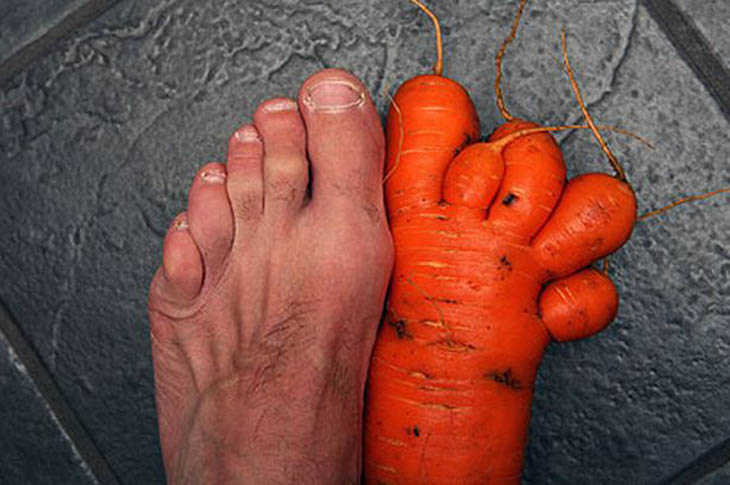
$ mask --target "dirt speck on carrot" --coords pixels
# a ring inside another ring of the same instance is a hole
[[[518,199],[518,197],[512,193],[508,193],[506,197],[502,200],[502,204],[506,206],[509,206]]]
[[[500,259],[500,266],[507,270],[508,271],[512,271],[512,264],[505,254]]]
[[[401,319],[392,320],[388,321],[388,324],[395,330],[396,334],[399,339],[412,339],[413,337],[407,331],[407,324],[405,320]]]
[[[484,374],[484,378],[492,380],[500,384],[502,384],[514,390],[518,390],[522,389],[522,385],[519,379],[514,376],[511,368],[508,368],[502,371],[489,371]]]

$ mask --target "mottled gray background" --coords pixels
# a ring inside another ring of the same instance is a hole
[[[267,96],[294,95],[301,80],[322,67],[339,66],[362,77],[384,112],[388,93],[408,77],[427,71],[433,62],[432,27],[406,0],[212,1],[174,0],[0,0],[0,373],[0,483],[162,483],[145,304],[147,286],[159,260],[163,235],[171,218],[186,205],[186,191],[197,166],[224,157],[227,137]],[[730,411],[730,221],[727,195],[676,209],[665,217],[638,224],[631,241],[615,256],[612,273],[623,297],[618,318],[608,330],[587,341],[550,347],[539,375],[525,475],[525,483],[730,483]],[[625,136],[607,135],[637,190],[642,213],[681,196],[730,185],[730,134],[725,81],[730,60],[730,1],[531,0],[518,40],[506,56],[507,104],[518,116],[549,124],[579,120],[579,112],[559,62],[558,31],[566,26],[573,63],[593,115],[601,122],[637,132],[655,143],[653,151]],[[511,0],[431,0],[445,27],[446,74],[462,82],[475,99],[485,133],[500,122],[493,95],[494,53],[508,30],[517,1]],[[585,131],[560,135],[570,174],[608,168],[594,141]],[[665,17],[675,6],[682,12],[679,18]],[[717,76],[703,79],[703,65]]]

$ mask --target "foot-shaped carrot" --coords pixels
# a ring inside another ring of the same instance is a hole
[[[630,186],[618,178],[599,173],[579,176],[565,183],[565,166],[559,148],[551,136],[532,123],[514,119],[497,129],[486,143],[470,143],[479,138],[479,124],[470,98],[462,87],[438,74],[419,76],[404,83],[396,93],[387,122],[388,164],[386,199],[397,253],[385,320],[379,332],[370,369],[365,429],[365,477],[371,484],[454,483],[520,483],[535,376],[545,348],[551,339],[563,341],[586,337],[605,327],[615,316],[618,300],[614,286],[605,274],[588,266],[619,248],[629,238],[636,216],[636,201]]]

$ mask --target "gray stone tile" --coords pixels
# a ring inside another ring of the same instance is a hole
[[[82,484],[96,484],[96,481],[64,432],[59,426],[25,369],[8,345],[4,337],[0,333],[0,393],[3,397],[0,401],[0,449],[3,459],[0,463],[0,482],[10,484],[32,484],[36,485],[65,483]]]
[[[730,269],[728,239],[730,227],[725,197],[682,207],[659,219],[637,224],[632,240],[614,257],[614,275],[622,300],[617,321],[604,334],[583,342],[550,347],[541,371],[534,411],[528,477],[538,484],[548,475],[557,483],[657,483],[726,437],[730,418],[723,410],[730,397],[723,383],[730,381],[730,334],[726,325],[730,311]],[[615,135],[609,136],[626,166],[639,198],[640,212],[659,207],[676,197],[726,186],[730,183],[728,136],[730,127],[707,92],[677,55],[644,10],[640,8],[630,46],[607,94],[591,111],[604,123],[622,126],[646,137],[657,145],[653,151]],[[591,139],[583,134],[567,138],[563,149],[574,170],[594,169],[605,163],[594,150]],[[583,75],[584,85],[592,82],[589,75]],[[583,66],[593,61],[575,59]]]
[[[727,24],[730,19],[730,3],[724,0],[674,0],[678,7],[692,20],[694,24],[708,40],[724,63],[726,68],[730,69],[730,35],[728,32]]]
[[[0,16],[0,64],[25,45],[35,40],[67,15],[86,2],[88,0],[3,0],[1,8],[2,12]]]
[[[184,208],[188,183],[201,163],[224,158],[227,135],[248,118],[259,100],[276,95],[294,95],[302,78],[324,66],[346,67],[362,77],[384,110],[389,92],[402,80],[428,70],[434,57],[430,24],[409,5],[388,0],[299,2],[217,2],[128,0],[120,4],[0,90],[0,227],[0,292],[123,483],[160,483],[163,479],[158,447],[145,307],[145,291],[159,259],[162,236],[173,215]],[[729,419],[722,410],[728,399],[730,336],[728,237],[730,229],[723,198],[678,209],[662,219],[638,225],[633,241],[614,258],[614,275],[624,300],[616,323],[602,335],[585,342],[550,347],[540,374],[526,474],[527,483],[652,483],[673,472],[722,438]],[[587,99],[601,123],[618,125],[646,136],[657,144],[653,151],[624,138],[609,135],[640,196],[641,211],[659,206],[678,196],[728,185],[728,126],[702,88],[646,14],[634,1],[594,2],[555,0],[532,4],[519,38],[506,57],[507,101],[514,114],[550,124],[576,119],[578,111],[558,61],[558,28],[567,26],[572,57]],[[460,2],[453,0],[434,5],[446,28],[447,74],[462,82],[472,93],[487,133],[499,122],[493,92],[493,57],[510,24],[515,5],[488,1]],[[570,173],[607,168],[596,145],[585,132],[561,136]]]

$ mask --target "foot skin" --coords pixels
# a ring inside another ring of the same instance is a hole
[[[273,99],[260,105],[251,124],[239,128],[229,140],[227,164],[210,163],[199,170],[190,189],[188,210],[175,219],[164,241],[163,262],[152,283],[149,296],[149,310],[161,444],[168,483],[356,483],[360,480],[363,397],[367,369],[392,265],[392,245],[382,201],[383,136],[376,110],[362,82],[344,71],[324,70],[306,80],[297,100]]]

